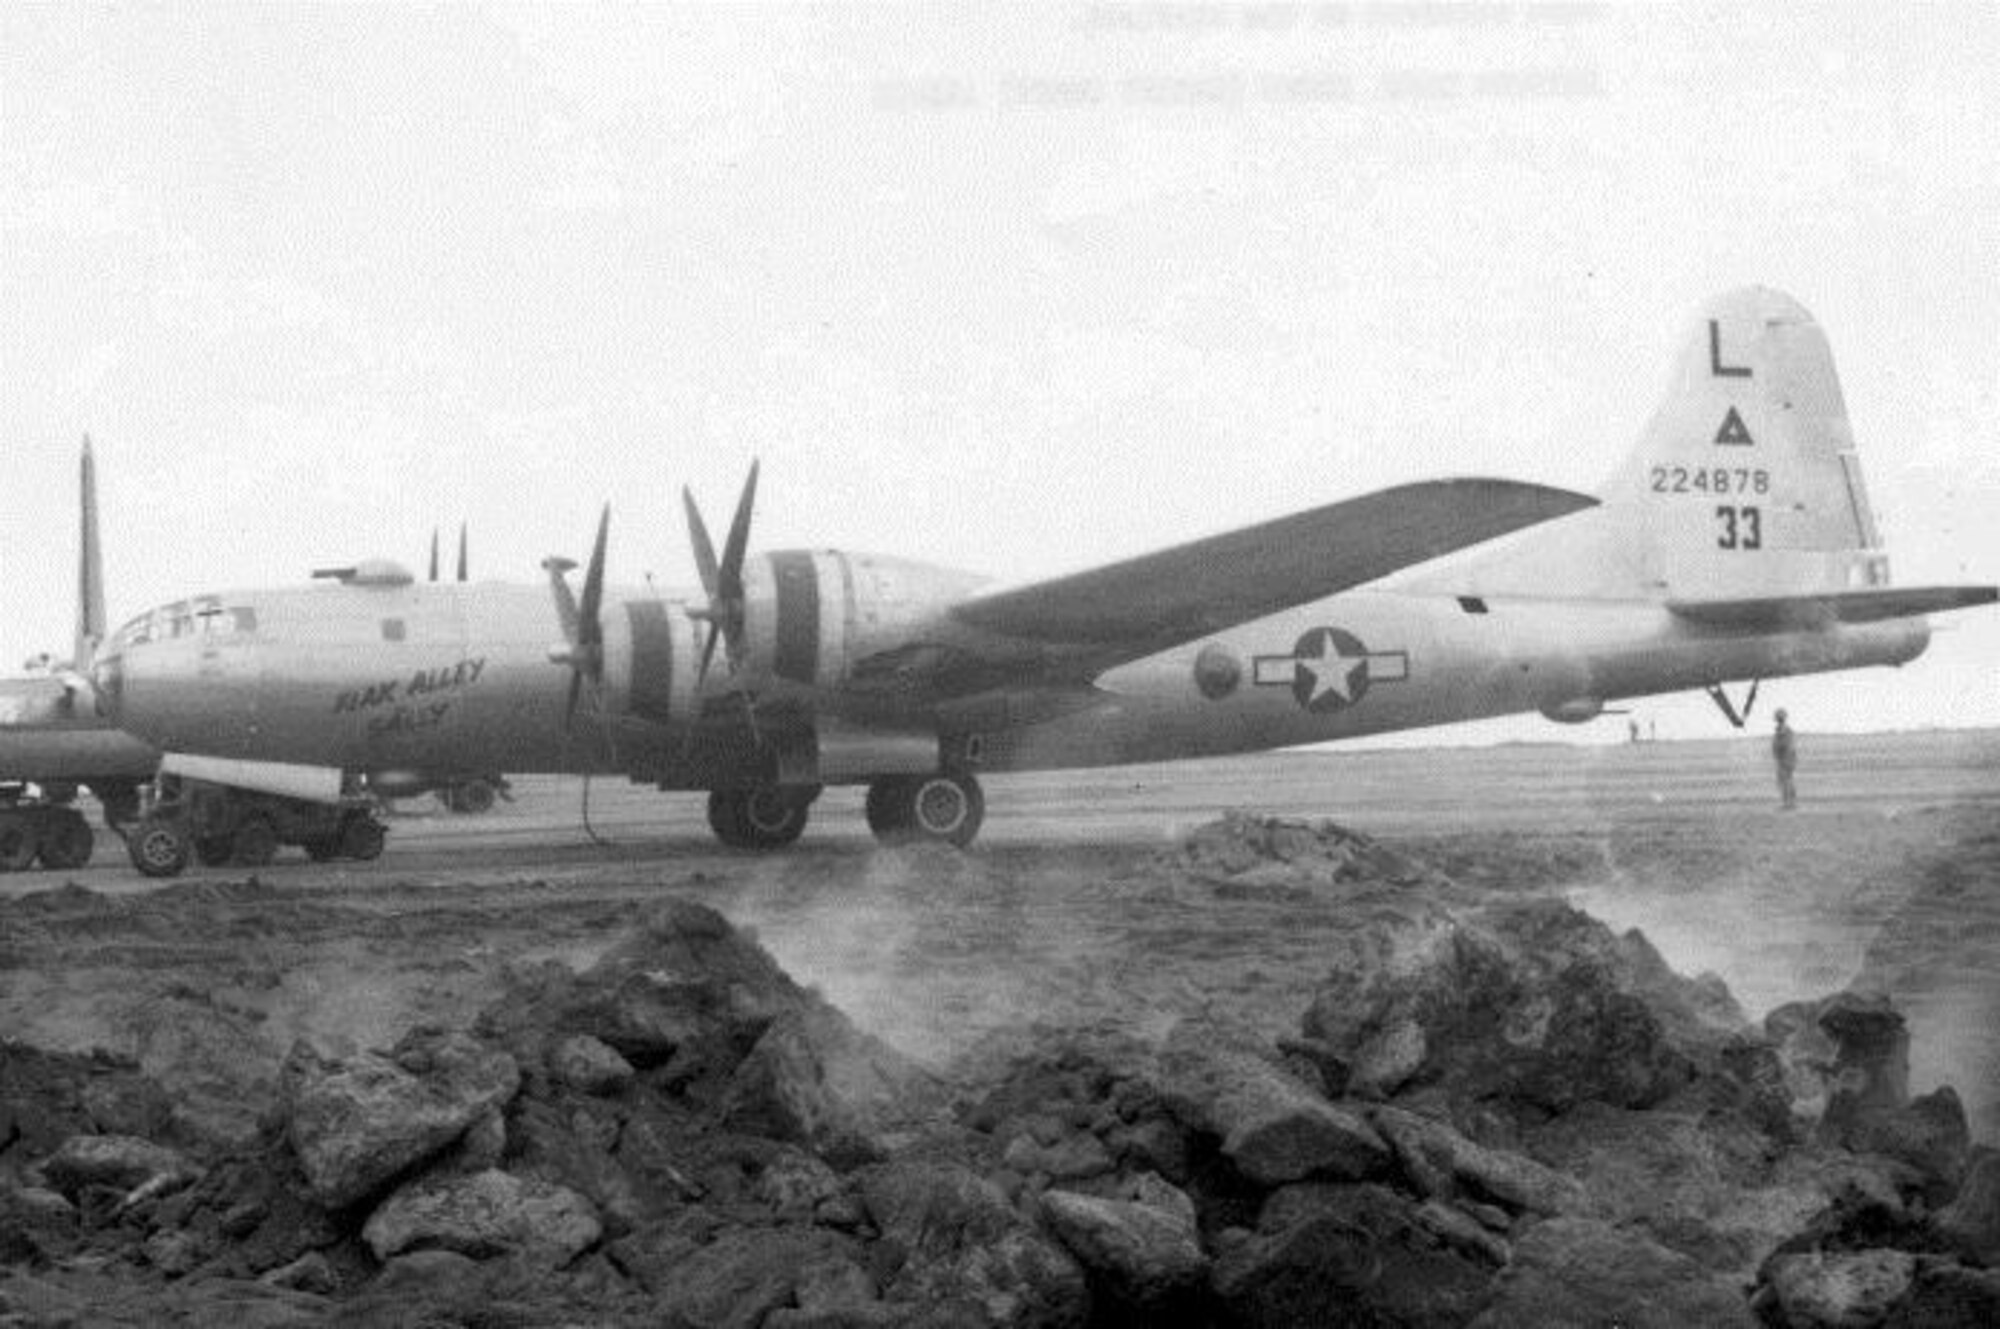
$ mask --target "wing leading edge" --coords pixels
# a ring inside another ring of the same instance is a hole
[[[951,616],[965,625],[1014,639],[1087,650],[1099,663],[1135,658],[1379,579],[1404,568],[1595,506],[1597,499],[1574,492],[1504,479],[1458,479],[1400,486],[1075,574],[975,598],[954,607]]]

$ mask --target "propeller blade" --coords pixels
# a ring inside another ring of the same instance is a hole
[[[559,556],[552,555],[542,560],[541,566],[549,573],[552,592],[565,638],[573,647],[579,641],[579,609],[574,595],[564,575],[577,565],[572,560]]]
[[[469,580],[469,571],[466,523],[462,522],[459,534],[456,580],[462,583]],[[433,578],[435,579],[435,560]]]
[[[695,694],[699,697],[709,671],[717,641],[720,634],[718,625],[713,620],[709,622],[695,685]]]
[[[429,556],[429,581],[436,582],[439,578],[439,539],[438,530],[434,527],[431,537]]]
[[[579,615],[579,645],[596,646],[604,640],[599,615],[602,599],[605,559],[608,533],[609,503],[603,508],[590,562],[587,569]],[[594,674],[601,669],[601,660],[587,662]]]
[[[719,591],[723,599],[740,602],[744,593],[742,574],[759,472],[759,461],[753,461],[728,534],[719,574]]]
[[[578,704],[583,682],[583,671],[579,668],[573,668],[565,711],[564,725],[566,731],[571,727]]]
[[[691,541],[704,590],[712,598],[717,594],[718,580],[718,565],[711,539],[690,490],[684,486],[683,491],[684,508],[687,516]]]

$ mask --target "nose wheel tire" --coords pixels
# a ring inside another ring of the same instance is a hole
[[[128,837],[128,848],[133,863],[143,875],[156,878],[177,876],[185,869],[192,855],[192,844],[186,830],[178,823],[169,819],[149,817]]]
[[[962,848],[973,842],[984,820],[984,794],[975,776],[962,772],[945,772],[932,775],[885,777],[872,783],[864,806],[871,831],[884,843],[943,842]]]
[[[736,848],[767,850],[785,847],[797,841],[806,827],[812,803],[820,791],[817,787],[762,785],[744,789],[718,789],[709,793],[708,816],[712,830],[723,844]]]

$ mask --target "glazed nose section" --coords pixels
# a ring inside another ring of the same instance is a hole
[[[93,665],[91,676],[96,711],[99,716],[119,725],[122,720],[125,674],[125,664],[122,653],[99,657]]]

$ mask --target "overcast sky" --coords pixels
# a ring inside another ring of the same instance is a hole
[[[207,587],[300,581],[312,566],[383,553],[420,568],[432,528],[469,521],[477,574],[529,580],[544,553],[585,554],[598,504],[613,502],[612,577],[693,581],[677,490],[691,482],[719,527],[752,456],[765,463],[755,545],[871,548],[1021,578],[1073,569],[1417,477],[1491,473],[1592,489],[1624,454],[1663,387],[1677,342],[1705,298],[1748,281],[1783,287],[1814,312],[1830,337],[1899,582],[2000,581],[2000,7],[1114,4],[786,9],[9,4],[0,13],[0,670],[71,638],[76,447],[86,430],[98,447],[112,618]],[[1808,729],[2000,723],[2000,613],[1969,614],[1907,670],[1777,685]],[[1667,736],[1722,729],[1700,697],[1646,708]]]

